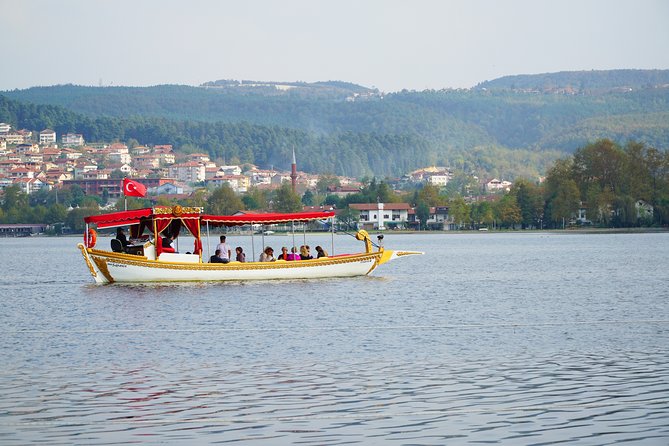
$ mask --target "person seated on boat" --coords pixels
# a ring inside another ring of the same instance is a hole
[[[308,260],[313,259],[313,257],[310,253],[310,249],[309,245],[302,245],[300,248],[300,256],[301,260]]]
[[[270,262],[275,261],[275,259],[273,255],[273,248],[269,247],[266,247],[262,254],[261,252],[259,261],[262,262]]]
[[[225,260],[230,261],[231,259],[231,250],[230,246],[226,243],[226,236],[221,234],[220,238],[220,242],[216,247],[217,250],[220,250],[220,257]]]
[[[226,263],[220,256],[220,250],[216,250],[214,255],[211,256],[210,259],[209,263]]]
[[[243,251],[242,247],[236,247],[236,261],[241,262],[245,262],[245,254]]]
[[[123,228],[119,227],[118,229],[117,227],[116,239],[120,241],[124,250],[128,247],[129,243],[125,234]]]
[[[277,257],[277,260],[288,260],[288,251],[287,247],[282,247],[281,249],[282,253]]]
[[[320,246],[316,246],[317,256],[317,258],[326,257],[328,256],[328,253]]]
[[[170,234],[163,238],[161,244],[162,242],[162,252],[171,253],[175,253],[176,251],[172,245],[172,243],[174,239],[174,235]]]
[[[287,255],[287,256],[286,260],[293,261],[297,260],[301,260],[301,258],[299,254],[297,252],[297,248],[293,246],[291,249],[291,253]]]

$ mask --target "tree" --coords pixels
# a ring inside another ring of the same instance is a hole
[[[493,224],[495,217],[493,207],[490,202],[486,201],[482,201],[477,203],[473,203],[471,206],[471,213],[470,211],[472,222],[473,222],[479,225],[487,225],[489,226]]]
[[[426,183],[417,193],[417,197],[416,202],[423,202],[431,206],[440,206],[443,204],[444,200],[440,195],[439,187],[429,183]]]
[[[314,194],[310,190],[306,190],[301,199],[302,203],[306,206],[313,206],[314,204]]]
[[[273,207],[275,211],[289,213],[302,211],[303,207],[299,195],[298,195],[292,191],[292,186],[288,183],[283,183],[279,188],[274,191],[273,196]]]
[[[502,226],[511,227],[522,222],[522,216],[520,207],[519,207],[515,196],[511,194],[507,194],[502,197],[502,199],[496,203],[497,216]]]
[[[351,229],[356,229],[358,221],[359,221],[360,213],[358,210],[350,208],[351,207],[347,207],[341,211],[337,215],[337,220],[340,224],[344,225],[346,230]]]
[[[576,183],[573,179],[567,179],[559,183],[559,188],[555,197],[553,197],[547,206],[548,214],[556,227],[558,227],[577,213],[580,206],[580,193]]]
[[[242,201],[230,186],[224,183],[221,187],[214,189],[212,193],[207,200],[207,212],[212,214],[221,215],[231,215],[240,210],[244,209],[244,205]]]
[[[242,197],[242,201],[246,209],[251,210],[267,210],[269,206],[268,205],[268,200],[267,195],[264,191],[259,189],[256,187],[251,187]]]
[[[541,189],[534,184],[524,179],[518,179],[512,187],[510,193],[515,196],[517,204],[520,210],[522,229],[538,226],[539,221],[541,221],[543,216],[543,208],[544,206]]]
[[[449,214],[456,225],[460,228],[467,226],[470,222],[470,212],[468,207],[466,203],[463,198],[458,196],[449,200]]]
[[[420,202],[416,208],[416,217],[418,218],[420,227],[422,229],[427,229],[427,222],[430,216],[430,208],[425,202]]]

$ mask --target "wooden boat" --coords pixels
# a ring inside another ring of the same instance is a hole
[[[375,251],[368,233],[362,229],[354,236],[365,244],[365,252],[338,255],[316,259],[294,261],[207,263],[208,257],[203,259],[202,238],[201,229],[222,226],[263,225],[304,223],[320,220],[334,219],[334,212],[306,212],[287,214],[243,214],[231,216],[204,215],[202,208],[174,206],[170,207],[158,207],[91,216],[85,218],[86,228],[84,235],[84,243],[77,244],[95,283],[136,282],[223,281],[294,279],[307,279],[360,276],[369,274],[380,265],[400,257],[418,254],[423,252],[387,250],[380,246]],[[130,240],[135,243],[126,248],[102,249],[96,247],[97,235],[94,226],[99,229],[130,227]],[[180,253],[164,252],[161,241],[164,233],[179,234],[183,227],[195,238],[192,253]]]

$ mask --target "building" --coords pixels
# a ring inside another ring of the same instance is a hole
[[[409,220],[409,213],[411,206],[407,203],[364,203],[360,204],[349,204],[349,208],[360,211],[359,221],[364,229],[374,229],[383,230],[389,227],[405,227]]]
[[[84,145],[84,137],[80,134],[68,133],[63,135],[61,141],[64,147],[79,147]]]
[[[206,180],[206,185],[209,187],[220,187],[224,184],[227,184],[234,192],[238,193],[242,193],[247,192],[250,185],[250,181],[249,177],[242,175],[227,175],[223,176],[219,176]]]
[[[40,132],[39,137],[39,143],[42,145],[48,145],[56,143],[57,139],[56,134],[56,132],[50,129],[45,129]]]
[[[509,191],[512,185],[512,183],[508,181],[503,181],[495,178],[485,183],[485,187],[486,191],[492,192],[504,190],[502,191]]]
[[[203,182],[206,178],[206,169],[204,164],[192,161],[190,162],[182,163],[173,165],[168,168],[169,176],[173,177],[180,181],[188,183]]]

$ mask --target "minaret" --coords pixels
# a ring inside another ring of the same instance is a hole
[[[295,152],[293,146],[292,154],[291,175],[290,174],[292,189],[293,193],[296,193],[296,182],[298,175],[297,176],[296,161]]]

